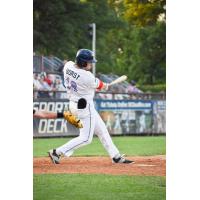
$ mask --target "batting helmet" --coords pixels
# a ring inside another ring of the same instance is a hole
[[[81,67],[86,67],[87,63],[95,63],[98,61],[94,58],[93,53],[91,50],[85,49],[79,49],[81,50],[77,50],[79,51],[77,52],[75,61],[78,66]]]

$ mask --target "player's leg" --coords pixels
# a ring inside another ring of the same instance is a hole
[[[84,127],[80,129],[80,135],[77,137],[71,140],[67,143],[58,148],[57,147],[57,152],[62,154],[66,156],[70,156],[67,154],[70,154],[70,151],[72,151],[86,145],[91,143],[93,137],[94,129],[94,118],[90,117],[88,118],[82,119],[83,126]]]
[[[106,150],[110,156],[112,158],[119,154],[119,151],[113,142],[107,129],[105,124],[102,119],[96,111],[95,114],[95,127],[94,131],[95,133],[98,137]]]
[[[95,133],[98,137],[106,150],[111,158],[112,158],[113,162],[120,163],[132,163],[133,161],[126,160],[123,156],[120,155],[119,151],[113,142],[109,133],[105,125],[105,124],[100,116],[96,111],[95,113],[95,127],[94,131]]]
[[[49,156],[50,156],[53,162],[57,164],[60,162],[56,157],[56,154],[59,159],[61,154],[68,157],[72,155],[74,151],[74,150],[91,143],[93,137],[95,124],[95,118],[93,112],[89,110],[89,116],[88,114],[85,118],[81,118],[82,124],[83,124],[83,128],[79,129],[80,131],[80,132],[79,136],[71,140],[65,144],[55,149],[50,151]],[[55,156],[55,159],[58,160],[57,162],[54,162],[54,159],[53,161],[52,157]]]

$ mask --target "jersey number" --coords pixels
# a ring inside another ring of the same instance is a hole
[[[75,92],[79,91],[77,89],[77,85],[75,81],[70,81],[69,76],[66,80],[68,84],[66,85],[68,85],[67,88],[73,90]]]

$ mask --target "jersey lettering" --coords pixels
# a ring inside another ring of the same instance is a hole
[[[80,76],[80,75],[69,69],[67,69],[66,74],[67,74],[72,77],[76,79],[77,80]]]

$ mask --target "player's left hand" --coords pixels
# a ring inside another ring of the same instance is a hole
[[[80,120],[81,119],[79,119],[69,111],[64,111],[63,116],[64,114],[64,119],[66,120],[73,125],[78,128],[83,128],[83,126]]]

